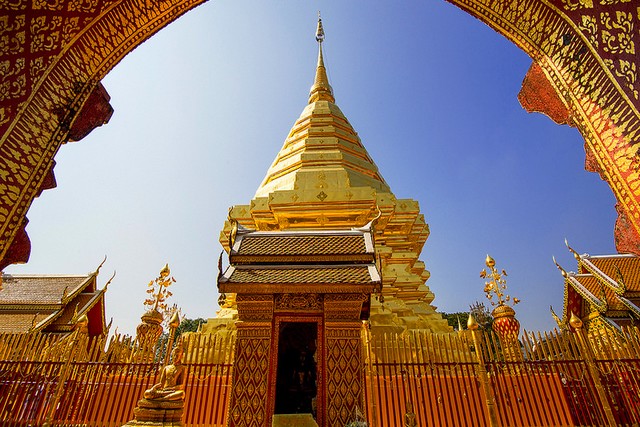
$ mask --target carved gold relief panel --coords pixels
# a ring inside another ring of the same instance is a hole
[[[327,427],[342,427],[351,421],[357,407],[360,411],[364,407],[363,396],[363,363],[360,336],[360,326],[357,322],[336,324],[326,323],[326,371]]]
[[[267,413],[268,407],[268,385],[272,331],[272,323],[252,323],[240,322],[238,328],[229,413],[229,427],[262,427],[266,424],[269,417]]]

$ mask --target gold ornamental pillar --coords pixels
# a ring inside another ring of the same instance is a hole
[[[474,317],[470,312],[467,324],[468,329],[471,330],[475,349],[475,353],[478,361],[478,366],[477,370],[481,385],[486,398],[486,406],[489,418],[489,425],[492,427],[498,427],[498,422],[493,391],[490,384],[484,358],[482,337],[478,330],[479,326]]]
[[[515,305],[519,303],[519,299],[506,294],[507,287],[505,278],[508,274],[504,269],[499,272],[495,266],[495,261],[491,256],[487,255],[485,261],[488,271],[484,268],[480,273],[480,277],[488,279],[485,283],[484,291],[492,306],[496,307],[492,311],[493,320],[492,329],[499,337],[504,357],[506,361],[515,362],[522,361],[523,357],[518,338],[520,327],[519,321],[515,317],[515,310],[507,304],[511,303]]]
[[[499,337],[505,361],[514,362],[522,360],[522,352],[520,348],[520,344],[518,338],[520,327],[519,321],[515,317],[515,310],[507,305],[504,304],[496,306],[491,313],[494,319],[492,328]]]
[[[149,282],[147,292],[149,296],[143,304],[149,308],[141,317],[141,321],[136,330],[136,339],[138,346],[132,357],[133,361],[138,362],[153,362],[155,354],[155,348],[159,339],[163,332],[163,328],[162,323],[164,319],[163,313],[167,310],[166,299],[173,294],[167,288],[177,281],[170,276],[171,272],[167,263],[161,270],[157,278]]]
[[[232,383],[231,397],[228,422],[229,427],[263,427],[269,425],[270,419],[268,412],[269,381],[271,352],[271,345],[273,338],[272,326],[274,302],[273,295],[246,295],[238,294],[236,298],[239,320],[236,324],[237,332]]]
[[[163,334],[163,329],[162,325],[163,317],[161,313],[154,309],[146,312],[141,316],[141,322],[136,329],[136,340],[138,344],[136,351],[134,352],[133,359],[136,362],[151,362],[154,358],[154,350],[159,338]]]
[[[605,415],[607,423],[606,425],[612,427],[618,425],[616,421],[609,401],[600,377],[600,372],[595,362],[590,344],[587,339],[585,331],[583,329],[583,323],[581,319],[572,312],[569,322],[570,326],[574,329],[577,335],[581,353],[587,366],[597,392],[597,394]]]

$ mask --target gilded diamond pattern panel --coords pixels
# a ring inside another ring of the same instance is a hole
[[[266,425],[267,417],[266,411],[267,405],[267,387],[269,359],[270,340],[263,337],[239,336],[243,335],[249,335],[252,331],[240,331],[237,343],[233,384],[230,408],[229,425],[233,427],[261,427]],[[269,335],[269,329],[265,332]]]
[[[327,418],[328,426],[343,426],[350,422],[356,410],[356,406],[362,409],[362,371],[362,357],[358,329],[349,329],[333,330],[327,329],[327,357],[326,361],[327,383]]]

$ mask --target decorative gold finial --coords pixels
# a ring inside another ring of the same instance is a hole
[[[318,11],[318,20],[316,34],[316,41],[321,44],[324,40],[325,35],[324,32],[321,18],[320,11]]]
[[[335,102],[335,98],[333,96],[333,92],[328,80],[326,69],[324,64],[322,48],[322,42],[324,41],[325,35],[320,14],[318,12],[318,23],[316,33],[316,40],[318,43],[318,60],[315,79],[310,91],[309,103],[320,101],[324,101]]]
[[[467,328],[470,330],[477,330],[479,326],[474,316],[470,312],[467,323]]]
[[[574,257],[575,259],[579,261],[581,257],[579,253],[576,251],[569,245],[568,240],[569,239],[565,238],[565,244]]]
[[[180,325],[179,310],[175,310],[169,322],[169,326],[172,328],[176,328]]]
[[[170,270],[168,264],[164,264],[166,265],[161,269],[160,273],[160,277],[162,278],[166,278],[170,273]]]
[[[495,266],[495,261],[488,253],[485,260],[485,265],[486,263],[487,267],[491,268]]]
[[[553,318],[560,329],[561,330],[566,330],[566,324],[562,322],[562,321],[553,309],[553,308],[550,304],[550,310],[552,318]]]
[[[508,276],[506,271],[504,269],[499,273],[495,267],[495,261],[488,253],[485,262],[485,263],[489,270],[483,269],[480,273],[480,277],[489,279],[485,284],[484,291],[492,306],[504,306],[507,302],[512,301],[513,305],[517,304],[521,301],[517,298],[513,298],[505,293],[507,288],[506,281],[504,277]],[[497,301],[493,301],[494,294],[497,298]]]
[[[84,313],[78,317],[75,323],[77,325],[80,327],[85,326],[88,324],[89,320],[87,315],[85,314],[87,313]]]
[[[107,255],[105,255],[102,261],[97,268],[94,273],[96,275],[98,275],[101,268],[105,263],[107,260]]]
[[[578,329],[582,328],[583,324],[582,320],[573,312],[572,311],[571,316],[569,322],[570,326],[574,328],[574,329]]]
[[[568,277],[568,273],[562,268],[556,260],[554,256],[552,256],[553,261],[556,266],[561,273],[564,278],[566,278]]]
[[[616,294],[621,295],[625,293],[627,289],[624,277],[620,269],[617,264],[614,264],[614,268],[616,272],[616,281],[618,285],[618,289],[615,289]]]
[[[167,288],[173,283],[175,283],[175,279],[170,276],[171,272],[167,263],[161,270],[158,278],[149,282],[147,292],[150,296],[145,300],[144,305],[149,307],[151,311],[158,311],[161,313],[168,309],[165,300],[173,294]]]

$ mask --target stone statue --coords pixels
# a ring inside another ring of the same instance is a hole
[[[183,354],[182,346],[178,345],[174,349],[171,354],[172,358],[172,363],[163,368],[160,378],[160,382],[154,385],[149,389],[144,392],[144,398],[150,401],[171,401],[184,400],[185,373],[186,369],[181,363]]]

